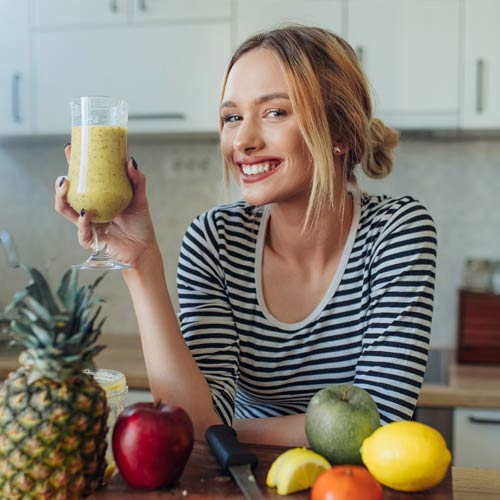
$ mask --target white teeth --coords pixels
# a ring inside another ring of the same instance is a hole
[[[276,168],[277,165],[269,163],[270,162],[263,162],[265,163],[250,165],[243,165],[242,168],[244,174],[247,175],[254,175],[260,173],[267,172],[271,171]]]

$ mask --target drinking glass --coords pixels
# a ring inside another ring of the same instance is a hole
[[[126,171],[127,157],[127,131],[128,107],[125,101],[108,97],[94,96],[74,98],[70,100],[72,126],[71,133],[71,153],[68,176],[69,184],[67,199],[71,207],[79,213],[83,209],[91,214],[91,228],[94,242],[92,254],[84,263],[72,266],[81,269],[124,269],[132,266],[112,259],[107,249],[106,237],[112,220],[128,206],[133,196],[133,190]]]

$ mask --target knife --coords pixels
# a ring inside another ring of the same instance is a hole
[[[205,435],[207,442],[222,468],[223,474],[230,474],[238,485],[246,500],[263,500],[264,497],[259,489],[255,478],[252,471],[257,465],[258,461],[256,456],[252,453],[242,449],[238,440],[236,432],[232,427],[225,425],[213,425],[208,428]]]

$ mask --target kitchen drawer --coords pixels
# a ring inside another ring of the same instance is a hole
[[[460,467],[482,467],[487,468],[500,469],[500,453],[499,449],[500,439],[500,410],[494,410],[462,408],[457,408],[454,412],[453,447],[453,465]]]

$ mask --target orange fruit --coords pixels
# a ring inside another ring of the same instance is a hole
[[[383,500],[383,488],[375,479],[368,470],[361,466],[351,465],[337,465],[323,472],[316,480],[311,489],[310,500]]]

